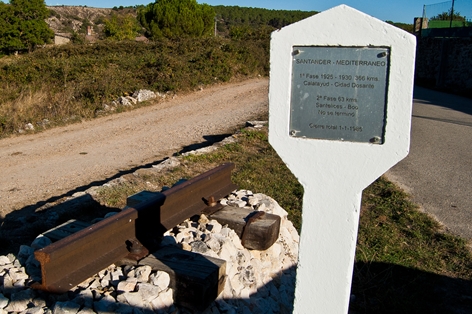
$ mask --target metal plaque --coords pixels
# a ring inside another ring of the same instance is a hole
[[[290,131],[290,136],[315,139],[321,139],[382,144],[384,140],[386,117],[386,102],[390,49],[382,47],[336,47],[294,46],[292,56],[292,77]]]

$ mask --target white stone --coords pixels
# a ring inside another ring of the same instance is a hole
[[[26,261],[30,255],[31,255],[34,253],[34,249],[29,246],[23,245],[21,245],[19,250],[18,257],[23,259]]]
[[[140,283],[136,286],[138,286],[138,291],[141,295],[142,300],[146,303],[150,303],[158,296],[160,291],[163,290],[158,287],[159,286],[154,286],[153,284],[145,283]]]
[[[136,103],[137,105],[137,99],[134,99],[136,98],[130,96],[126,96],[126,99],[135,105]]]
[[[219,255],[217,254],[218,253],[212,250],[209,250],[203,254],[206,256],[217,258],[219,258]]]
[[[94,279],[91,283],[89,287],[91,289],[97,289],[100,285],[100,281],[97,277],[97,279]]]
[[[179,243],[189,243],[191,238],[191,235],[189,231],[187,230],[182,231],[184,232],[179,232],[175,237],[176,242]]]
[[[21,312],[27,309],[30,302],[32,302],[34,296],[34,292],[31,290],[25,290],[14,293],[12,293],[9,304],[4,309],[9,312]]]
[[[76,303],[86,307],[91,308],[93,307],[93,303],[94,299],[93,293],[91,289],[87,288],[79,292],[79,294],[74,298],[74,302],[76,302]]]
[[[178,158],[174,157],[171,157],[156,165],[153,165],[152,167],[159,171],[166,169],[171,169],[176,167],[180,165],[180,161]]]
[[[279,300],[280,296],[279,291],[273,282],[269,283],[268,285],[270,296],[271,298],[277,301]]]
[[[15,255],[11,253],[9,253],[8,255],[7,253],[7,258],[9,259],[12,264],[16,259]]]
[[[26,280],[24,279],[19,279],[21,280],[16,280],[13,285],[16,288],[25,288],[26,286],[25,284]]]
[[[31,270],[31,268],[39,268],[40,266],[40,265],[39,261],[37,261],[34,255],[30,255],[28,259],[27,259],[25,263],[28,270]]]
[[[126,97],[121,96],[120,98],[119,96],[118,102],[123,106],[133,106],[133,102],[132,102]]]
[[[222,229],[222,225],[215,220],[210,220],[209,225],[211,225],[212,226],[210,231],[212,232],[210,233],[220,233]]]
[[[248,199],[247,203],[252,206],[256,206],[259,202],[259,200],[253,196],[250,196]]]
[[[208,246],[202,241],[194,241],[190,243],[190,244],[192,248],[192,252],[203,254],[208,251]]]
[[[233,261],[233,259],[237,253],[237,250],[235,246],[233,245],[232,245],[227,244],[223,245],[218,255],[219,255],[220,258],[227,261],[227,262],[232,261]]]
[[[142,303],[142,299],[140,294],[137,292],[125,292],[117,295],[117,300],[119,303],[128,304],[132,306],[138,306]]]
[[[236,248],[234,249],[240,250],[244,250],[244,248],[241,242],[241,240],[237,234],[232,230],[230,231],[232,231],[229,235],[232,245]]]
[[[137,278],[129,278],[124,281],[120,281],[117,286],[117,290],[123,292],[130,292],[134,291],[137,284]]]
[[[266,250],[267,252],[270,256],[271,262],[272,260],[275,264],[278,261],[280,261],[282,256],[284,253],[282,245],[279,243],[275,242],[273,245]]]
[[[220,295],[225,299],[232,299],[234,298],[233,289],[232,287],[230,278],[228,278],[225,282],[224,290],[223,291]]]
[[[265,207],[267,206],[263,203],[259,203],[256,207],[255,209],[259,211],[262,211],[267,212],[268,210],[269,209]]]
[[[44,313],[44,309],[41,307],[33,307],[29,308],[21,312],[20,314],[42,314]]]
[[[192,251],[192,248],[188,243],[184,242],[182,243],[181,244],[181,248],[186,251],[190,251],[188,252]]]
[[[246,300],[250,299],[251,291],[250,287],[244,287],[241,291],[239,296],[240,296],[241,299]]]
[[[288,214],[278,203],[271,199],[272,203],[273,201],[273,206],[271,206],[271,212],[276,215],[280,216],[281,218],[286,219],[288,218]]]
[[[9,303],[9,299],[4,296],[4,295],[0,293],[0,309],[4,309],[8,304]]]
[[[168,289],[168,290],[161,292],[158,297],[154,299],[151,303],[154,310],[158,310],[167,308],[168,307],[172,306],[173,302],[173,291],[172,289]]]
[[[78,313],[79,314],[95,314],[96,312],[92,310],[92,309],[88,307],[85,307],[81,309]],[[122,313],[121,311],[120,313]]]
[[[100,313],[106,314],[109,313],[115,313],[116,309],[117,309],[118,305],[113,297],[105,295],[103,298],[98,301],[94,301],[93,305],[95,312]]]
[[[228,203],[229,206],[233,206],[241,208],[245,207],[247,204],[247,202],[243,200],[236,200]]]
[[[129,304],[118,303],[117,306],[115,313],[126,314],[139,314],[143,313],[140,309],[127,305]]]
[[[177,243],[175,238],[171,235],[166,235],[162,238],[161,242],[161,246],[166,246],[175,245]]]
[[[19,269],[17,268],[11,268],[8,273],[13,282],[14,283],[20,280],[24,280],[29,278],[28,273],[27,275],[24,268]]]
[[[101,280],[107,273],[107,269],[102,269],[104,270],[99,271],[97,275],[98,275],[98,276]]]
[[[11,264],[11,263],[10,259],[6,256],[0,256],[0,266],[5,266],[3,265]]]
[[[152,270],[152,269],[150,266],[146,265],[145,266],[141,266],[136,268],[135,271],[138,282],[148,282],[149,280],[149,276]]]
[[[231,283],[231,286],[233,290],[232,295],[233,293],[233,297],[237,298],[240,297],[240,294],[243,289],[244,289],[244,285],[241,282],[238,276],[236,276],[229,279]]]
[[[103,277],[100,281],[100,283],[101,287],[105,287],[104,288],[109,286],[110,285],[110,281],[108,276]]]
[[[110,273],[111,281],[118,281],[122,279],[123,279],[124,276],[122,271],[121,268],[117,268],[117,269],[113,271]]]
[[[159,271],[153,276],[152,283],[160,288],[160,290],[166,290],[169,286],[170,282],[170,278],[169,274],[163,271]]]
[[[206,241],[206,245],[213,251],[217,253],[220,251],[221,247],[221,245],[219,241],[214,237],[210,237],[208,241]]]
[[[50,239],[44,236],[40,235],[32,242],[31,247],[36,250],[39,249],[43,248],[51,244],[52,242]]]
[[[133,99],[134,98],[137,99],[138,102],[141,102],[153,99],[157,97],[156,93],[153,92],[149,90],[139,90],[132,94]]]

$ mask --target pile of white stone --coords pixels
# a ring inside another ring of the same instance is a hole
[[[154,99],[158,97],[164,98],[166,96],[149,90],[139,90],[134,92],[131,96],[122,96],[108,104],[103,104],[103,111],[112,111],[116,110],[116,108],[121,106],[126,107],[132,107],[138,103]]]
[[[242,246],[239,238],[233,230],[201,215],[197,221],[187,220],[165,234],[161,245],[174,245],[183,249],[226,260],[226,278],[224,290],[204,313],[291,313],[293,304],[299,236],[292,224],[287,218],[287,213],[271,198],[262,194],[254,194],[250,191],[241,190],[220,201],[223,205],[232,206],[236,210],[242,206],[282,216],[279,239],[268,249],[264,251],[247,250]],[[39,264],[34,258],[33,250],[46,246],[50,241],[44,237],[39,237],[29,246],[22,246],[18,255],[0,256],[0,314],[9,313],[41,314],[48,313],[193,313],[188,310],[175,305],[173,301],[173,291],[169,286],[170,278],[167,273],[160,271],[152,271],[150,266],[111,266],[62,295],[55,295],[40,291],[30,289],[29,284],[40,279]]]
[[[102,109],[97,112],[97,114],[104,113],[108,111],[114,111],[121,107],[132,107],[138,103],[158,98],[165,98],[167,94],[156,93],[152,91],[143,89],[135,91],[131,96],[121,96],[107,104],[103,104]],[[26,123],[23,128],[18,129],[18,133],[24,133],[27,131],[34,131],[35,127],[33,123]],[[50,120],[44,119],[41,121],[37,122],[37,126],[45,128],[50,124]],[[72,117],[66,118],[65,121],[74,119],[77,117],[73,116]]]

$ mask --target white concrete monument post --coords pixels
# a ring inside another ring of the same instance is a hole
[[[304,187],[302,225],[294,309],[294,313],[347,313],[348,309],[357,236],[362,190],[408,154],[416,41],[414,36],[347,6],[341,5],[281,29],[272,33],[271,50],[269,133],[269,140],[280,156]]]

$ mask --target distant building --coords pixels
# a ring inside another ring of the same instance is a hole
[[[70,33],[55,33],[54,40],[54,44],[57,45],[61,45],[66,44],[71,42],[71,37],[72,37]]]

